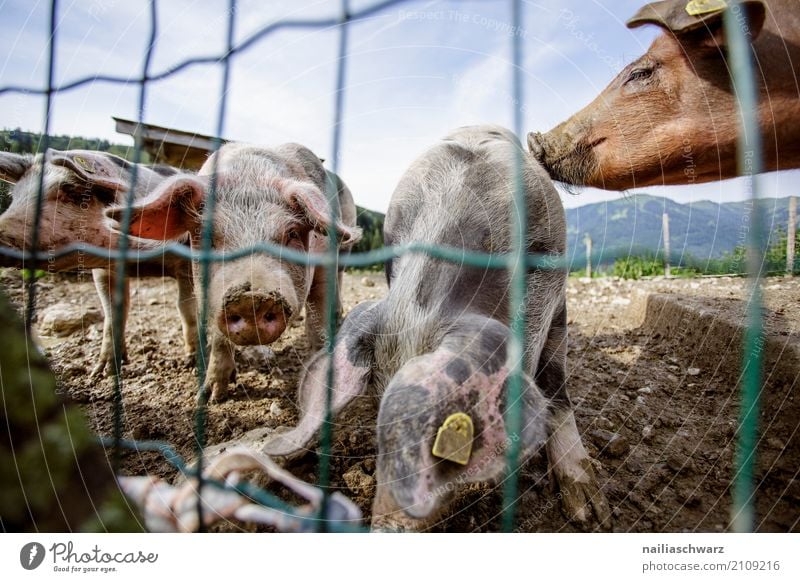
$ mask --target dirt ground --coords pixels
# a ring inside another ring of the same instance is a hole
[[[728,530],[738,407],[739,373],[735,366],[719,366],[723,353],[685,346],[675,334],[661,334],[656,326],[643,326],[636,304],[649,291],[701,298],[734,313],[746,298],[745,281],[733,278],[632,281],[569,279],[568,296],[570,339],[568,380],[579,427],[613,511],[613,531],[715,532]],[[174,280],[150,278],[133,281],[131,310],[126,335],[130,355],[123,374],[124,427],[126,438],[169,441],[185,458],[193,457],[196,371],[184,364]],[[99,304],[89,275],[78,278],[43,278],[38,286],[37,321],[42,343],[67,396],[82,404],[97,433],[112,434],[112,380],[93,381],[89,376],[100,348]],[[296,384],[308,354],[301,321],[296,323],[261,361],[240,362],[237,383],[228,400],[208,408],[207,439],[210,445],[236,439],[254,428],[293,425],[297,419],[295,400]],[[798,377],[784,375],[767,384],[760,414],[761,435],[757,470],[757,528],[762,531],[800,531],[800,459]],[[348,428],[336,431],[332,471],[333,485],[357,503],[368,520],[374,486],[375,442],[369,419],[358,421],[364,410],[354,412]],[[520,482],[522,494],[517,521],[519,532],[579,532],[563,516],[550,485],[543,453],[524,466]],[[501,489],[488,484],[472,486],[458,498],[449,515],[434,527],[435,531],[498,531],[502,500]],[[800,345],[800,281],[777,278],[765,282],[766,304],[771,334],[784,337],[786,344]],[[346,311],[365,299],[381,298],[386,290],[382,273],[347,273],[342,294]],[[62,303],[88,314],[85,325],[66,336],[45,335],[47,309]],[[154,474],[173,480],[177,472],[157,453],[125,453],[123,470],[129,474]],[[317,456],[310,454],[288,465],[293,474],[312,482],[316,479]],[[17,271],[0,272],[0,283],[20,306],[24,287]],[[235,531],[241,527],[228,524],[223,529]]]

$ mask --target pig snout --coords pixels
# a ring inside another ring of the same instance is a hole
[[[563,170],[569,159],[578,152],[576,142],[570,135],[557,128],[546,134],[538,132],[532,132],[528,134],[528,147],[532,157],[546,169],[554,179],[563,179]]]
[[[234,344],[242,345],[268,344],[274,342],[283,333],[287,326],[287,322],[291,316],[292,310],[288,303],[282,295],[274,291],[252,290],[248,285],[231,288],[225,295],[223,299],[223,308],[220,313],[218,321],[218,327]]]
[[[537,132],[528,133],[528,148],[533,158],[542,165],[554,180],[577,185],[584,185],[593,179],[597,168],[595,148],[606,140],[603,138],[595,138],[590,122],[576,123],[567,126],[563,124],[544,134]]]

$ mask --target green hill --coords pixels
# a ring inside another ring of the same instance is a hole
[[[57,150],[80,149],[86,150],[108,152],[129,160],[134,158],[134,147],[112,143],[107,140],[61,135],[52,135],[49,140],[49,147]],[[18,128],[13,130],[7,129],[0,130],[0,150],[15,153],[35,153],[39,151],[41,144],[41,133],[27,132]],[[149,164],[150,158],[147,152],[142,151],[140,162]]]
[[[357,206],[357,225],[362,228],[363,232],[362,239],[353,247],[352,252],[363,252],[380,248],[383,246],[383,228],[385,215],[381,213],[373,211]]]

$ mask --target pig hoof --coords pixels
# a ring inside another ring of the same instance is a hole
[[[588,529],[594,515],[599,529],[608,530],[611,526],[611,513],[605,496],[599,486],[589,458],[581,460],[581,468],[583,474],[579,480],[571,476],[563,474],[557,478],[561,501],[562,510],[569,520]]]
[[[92,370],[89,377],[93,380],[96,380],[104,376],[104,372],[106,367],[106,361],[102,361],[96,365]]]
[[[92,370],[90,374],[90,379],[95,380],[101,379],[103,376],[112,375],[115,366],[113,358],[101,356],[100,360],[96,366]],[[121,364],[125,364],[127,361],[127,357],[125,354],[122,359]]]
[[[206,386],[205,391],[206,394],[209,394],[208,401],[209,404],[217,403],[221,402],[227,398],[229,393],[227,386],[215,385],[217,386]]]
[[[187,354],[182,358],[181,362],[182,366],[186,369],[190,369],[196,366],[196,354],[192,353],[191,354]]]

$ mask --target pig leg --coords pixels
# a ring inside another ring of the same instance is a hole
[[[210,403],[223,401],[228,394],[228,385],[235,380],[236,372],[233,347],[226,337],[214,328],[210,328],[211,344],[209,363],[206,373],[205,388]]]
[[[587,523],[593,514],[603,527],[609,525],[610,511],[604,495],[597,482],[588,453],[582,444],[567,391],[566,382],[566,361],[567,343],[566,306],[564,302],[553,317],[549,332],[543,348],[536,377],[537,384],[552,403],[551,431],[546,444],[547,456],[551,470],[561,494],[562,509],[569,519],[582,523]]]
[[[189,269],[185,272],[176,273],[176,278],[178,289],[177,307],[181,316],[181,320],[184,340],[185,361],[187,366],[193,366],[196,359],[198,344],[197,313],[197,307],[192,275]]]
[[[104,314],[103,335],[99,360],[92,372],[92,377],[96,378],[102,375],[106,369],[113,372],[115,367],[114,338],[114,332],[116,328],[121,335],[120,344],[122,352],[121,361],[127,361],[127,354],[124,334],[129,306],[129,280],[127,276],[124,282],[122,319],[115,327],[114,316],[113,298],[116,290],[117,278],[113,270],[101,269],[93,269],[92,274]]]
[[[370,382],[374,364],[374,351],[375,335],[380,332],[384,306],[382,302],[369,301],[360,303],[345,318],[333,352],[334,382],[332,398],[332,414],[339,412],[365,392]],[[291,457],[305,452],[324,422],[327,397],[327,385],[329,360],[325,351],[319,351],[310,358],[306,365],[306,370],[299,383],[298,394],[298,404],[301,419],[295,427],[275,435],[264,447],[262,452],[272,456]]]
[[[561,495],[562,509],[569,519],[581,523],[588,523],[593,513],[602,527],[610,527],[610,511],[604,494],[598,485],[589,456],[582,444],[575,420],[573,410],[567,409],[554,409],[551,423],[552,431],[547,443],[547,456],[550,463],[550,467]]]

